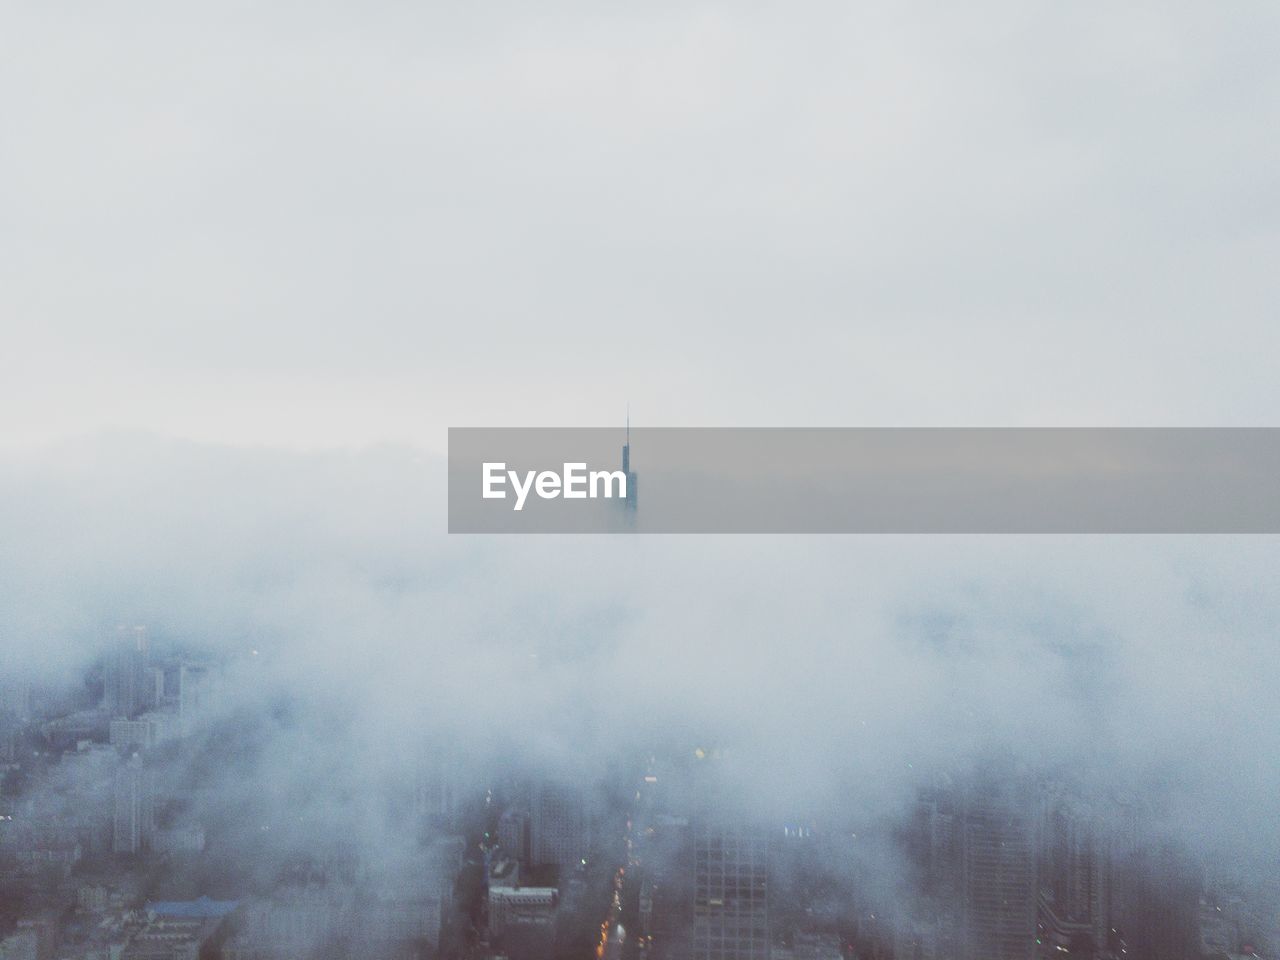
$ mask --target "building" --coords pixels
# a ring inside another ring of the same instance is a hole
[[[589,825],[584,804],[580,795],[569,787],[542,781],[535,786],[531,814],[531,844],[532,862],[538,866],[554,864],[562,867],[581,863],[587,857],[589,845]]]
[[[141,626],[129,627],[122,625],[117,628],[104,665],[104,706],[111,715],[131,719],[155,705],[155,683],[149,662],[149,643],[146,628]]]
[[[451,824],[456,818],[460,803],[457,765],[451,757],[435,757],[420,761],[414,769],[413,806],[415,816],[424,822],[439,825]]]
[[[971,797],[965,810],[962,834],[961,911],[964,955],[971,960],[1033,960],[1036,944],[1036,871],[1030,818],[1013,804],[992,796]]]
[[[491,862],[488,869],[488,878],[487,882],[489,887],[519,887],[521,878],[519,861],[508,857],[498,857]]]
[[[958,955],[959,918],[961,901],[963,818],[956,790],[948,778],[942,777],[939,781],[921,790],[914,807],[906,839],[908,856],[915,869],[915,881],[919,896],[897,923],[895,955],[906,960],[925,960]]]
[[[840,937],[835,933],[803,932],[794,935],[791,949],[793,960],[843,960]]]
[[[0,680],[0,715],[7,714],[11,715],[15,720],[25,722],[33,717],[33,691],[31,683],[22,680],[12,679]]]
[[[631,470],[630,445],[629,412],[627,415],[626,439],[622,451],[622,471],[625,477],[626,488],[624,505],[629,515],[634,515],[637,507],[638,497],[638,480],[636,474]]]
[[[694,831],[694,859],[693,960],[768,960],[770,949],[768,859],[767,837],[763,832],[739,826],[723,827],[703,822],[696,825]]]
[[[101,914],[106,911],[108,903],[108,891],[106,887],[100,884],[92,883],[83,883],[78,886],[76,893],[77,909],[90,914]]]
[[[1194,866],[1179,849],[1168,843],[1143,847],[1119,858],[1114,873],[1113,925],[1123,939],[1125,957],[1135,960],[1200,960],[1200,883]]]
[[[61,955],[59,949],[61,942],[60,924],[55,911],[47,910],[37,916],[27,917],[19,920],[14,935],[0,944],[0,960],[50,960]]]
[[[40,960],[38,935],[33,931],[25,930],[0,940],[0,960]]]
[[[1092,953],[1105,947],[1109,928],[1107,909],[1110,899],[1108,885],[1110,869],[1106,839],[1088,807],[1072,798],[1051,796],[1043,802],[1039,829],[1038,926],[1043,953],[1063,946],[1075,954],[1086,948]]]
[[[695,874],[692,832],[687,818],[657,813],[645,824],[637,840],[638,852],[644,867],[639,907],[640,935],[645,938],[647,956],[655,960],[683,960],[689,955],[693,921]]]
[[[154,833],[153,810],[154,799],[151,773],[142,766],[140,757],[136,755],[117,769],[114,780],[112,851],[118,854],[135,854],[151,849]]]
[[[215,955],[230,933],[229,918],[239,905],[233,901],[216,901],[203,897],[193,901],[147,903],[145,910],[147,922],[130,937],[121,954],[121,960],[190,960]]]
[[[513,807],[506,810],[499,819],[497,830],[498,843],[505,854],[527,864],[532,862],[531,831],[529,814],[518,807]]]
[[[189,823],[163,830],[155,831],[153,846],[159,852],[170,854],[196,854],[204,850],[206,837],[203,827],[197,823]]]
[[[550,927],[554,922],[559,899],[558,888],[550,887],[489,886],[487,898],[487,927],[490,937],[500,937],[512,926]]]
[[[0,711],[0,765],[12,764],[17,762],[20,753],[21,729],[18,723]]]
[[[357,887],[356,902],[362,928],[361,937],[368,942],[381,943],[425,942],[435,946],[439,944],[446,902],[456,871],[449,866],[447,851],[434,847],[428,850],[403,851],[387,859],[379,858],[373,868],[363,872]]]
[[[360,928],[353,903],[339,892],[321,888],[285,892],[270,900],[253,901],[242,907],[237,928],[225,944],[222,953],[224,960],[287,960],[313,955],[324,943],[349,942]]]
[[[180,734],[184,736],[191,734],[218,704],[221,691],[221,674],[212,667],[194,663],[184,663],[179,665],[176,672],[177,727]]]
[[[154,712],[147,712],[135,719],[120,718],[112,720],[109,726],[109,741],[111,745],[123,750],[137,749],[148,750],[171,737],[175,733],[173,718],[165,714]]]

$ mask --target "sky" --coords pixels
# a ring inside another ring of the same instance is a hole
[[[441,451],[448,425],[613,425],[630,409],[644,425],[1270,425],[1277,400],[1277,255],[1280,14],[1273,4],[814,4],[796,8],[761,4],[224,4],[202,10],[141,1],[123,8],[79,3],[12,8],[0,45],[0,333],[0,443],[25,446],[117,428],[213,442],[313,449],[399,442]]]

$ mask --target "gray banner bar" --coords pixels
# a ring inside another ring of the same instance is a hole
[[[449,531],[453,533],[1280,533],[1280,428],[642,428],[625,430],[594,428],[451,428],[449,432]]]

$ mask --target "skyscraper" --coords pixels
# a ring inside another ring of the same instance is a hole
[[[1167,842],[1158,844],[1148,841],[1143,847],[1120,857],[1114,875],[1114,915],[1110,921],[1122,932],[1128,956],[1141,960],[1194,960],[1200,956],[1197,918],[1200,882],[1192,863],[1175,845]]]
[[[914,957],[953,957],[961,953],[957,948],[961,900],[963,820],[960,802],[950,778],[942,777],[933,785],[920,792],[906,836],[908,854],[915,869],[920,896],[900,921],[898,955],[909,960]]]
[[[0,679],[0,714],[7,714],[20,721],[25,721],[31,717],[33,705],[32,686],[30,682],[18,678],[10,679]]]
[[[694,829],[694,899],[693,960],[768,960],[770,948],[768,862],[768,839],[763,833],[744,826],[724,826],[702,821]]]
[[[576,791],[565,785],[541,781],[534,787],[531,820],[531,842],[533,862],[537,865],[556,864],[562,866],[575,864],[587,857],[589,842],[589,826],[583,801]]]
[[[220,675],[214,668],[195,663],[183,663],[177,669],[177,702],[180,725],[183,735],[191,733],[217,704],[220,687]]]
[[[625,508],[629,514],[633,514],[637,505],[637,476],[631,469],[630,447],[629,411],[628,411],[626,431],[626,439],[622,449],[622,470],[626,480],[626,497],[624,503]]]
[[[1107,845],[1096,820],[1087,806],[1066,796],[1049,796],[1043,801],[1039,831],[1040,842],[1038,896],[1038,912],[1044,940],[1076,951],[1085,938],[1097,949],[1105,946],[1109,924],[1106,909],[1109,902]]]
[[[440,757],[419,759],[414,767],[413,806],[415,815],[421,820],[437,825],[449,824],[458,813],[459,799],[459,788],[456,763],[450,755]]]
[[[135,755],[116,770],[113,793],[114,807],[112,848],[114,853],[135,854],[150,848],[153,832],[153,801],[150,772],[144,769],[139,755]]]
[[[128,627],[120,624],[116,629],[112,644],[104,666],[104,705],[113,716],[131,718],[155,705],[155,682],[149,671],[149,645],[146,628],[141,626]]]
[[[972,960],[1032,960],[1035,953],[1035,897],[1036,875],[1030,822],[1024,811],[1001,797],[986,794],[970,798],[966,806],[962,836],[961,904],[965,955]]]

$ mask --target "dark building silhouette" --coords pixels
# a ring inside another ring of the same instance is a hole
[[[155,681],[149,670],[149,644],[145,626],[127,627],[122,625],[118,627],[104,666],[104,706],[112,715],[132,718],[155,705]]]
[[[693,960],[768,960],[770,949],[768,854],[767,836],[761,831],[741,826],[728,826],[702,822],[695,824],[693,835],[695,862]]]
[[[1032,805],[1020,778],[1012,772],[987,771],[965,790],[960,838],[960,874],[959,878],[961,955],[971,960],[1032,960],[1036,951],[1036,891],[1037,879]]]

